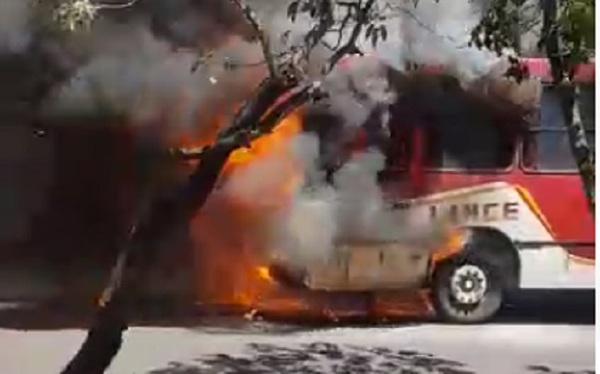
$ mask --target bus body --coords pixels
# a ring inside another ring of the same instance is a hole
[[[400,133],[391,134],[392,151],[387,150],[388,165],[381,173],[381,187],[392,210],[397,209],[422,222],[450,221],[452,226],[465,234],[451,255],[437,261],[436,254],[399,243],[350,243],[342,246],[335,259],[326,264],[295,272],[295,279],[312,291],[356,291],[377,293],[381,291],[424,288],[430,291],[432,303],[437,314],[447,321],[465,323],[482,322],[492,317],[501,305],[505,294],[520,289],[593,289],[595,285],[595,227],[562,118],[557,95],[549,83],[549,66],[545,59],[523,59],[530,72],[543,82],[537,118],[522,126],[506,123],[484,124],[486,118],[471,107],[461,105],[452,95],[435,99],[431,107],[446,106],[437,117],[414,115],[414,103],[408,103],[404,109],[392,106],[390,121],[406,121],[400,126],[390,125]],[[580,67],[575,77],[580,90],[579,108],[590,147],[595,145],[594,118],[594,65]],[[277,278],[290,284],[289,266],[275,265],[272,269]],[[438,121],[438,126],[418,122],[429,118]],[[471,121],[470,130],[460,126],[461,121]]]
[[[558,98],[550,86],[544,83],[539,106],[539,115],[533,126],[520,136],[477,146],[478,150],[465,156],[479,159],[470,167],[455,167],[452,160],[439,153],[436,147],[443,148],[444,138],[469,137],[469,134],[453,133],[451,128],[447,131],[419,126],[410,134],[411,149],[405,156],[404,164],[414,175],[402,182],[393,177],[407,171],[389,169],[383,185],[390,199],[399,198],[402,206],[433,218],[442,214],[450,215],[460,226],[485,230],[509,242],[518,255],[518,285],[522,288],[595,288],[595,235],[594,218],[589,208],[561,115]],[[593,150],[595,143],[594,116],[594,64],[586,64],[578,69],[575,80],[580,86],[581,103],[579,108],[587,134],[588,144]],[[531,74],[546,83],[550,81],[548,61],[544,59],[523,59]],[[407,201],[400,198],[407,193],[417,196]],[[469,141],[486,143],[485,139],[475,138]]]

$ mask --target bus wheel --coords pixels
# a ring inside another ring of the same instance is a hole
[[[486,259],[486,255],[471,252],[459,255],[444,262],[438,266],[433,275],[432,294],[432,301],[437,314],[444,321],[456,323],[479,323],[487,321],[498,311],[502,303],[503,295],[503,284],[500,271],[492,262]]]

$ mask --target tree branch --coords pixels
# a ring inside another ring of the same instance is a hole
[[[368,0],[363,7],[359,8],[356,17],[356,23],[353,28],[350,36],[347,42],[333,54],[329,61],[329,65],[327,72],[331,71],[336,64],[347,54],[362,54],[362,53],[356,44],[360,36],[364,26],[367,24],[369,14],[375,3],[375,0]],[[360,7],[362,1],[358,3]]]
[[[231,0],[241,11],[248,22],[254,29],[261,45],[270,76],[275,78],[280,76],[277,66],[275,55],[272,52],[270,45],[270,39],[258,20],[258,18],[253,10],[241,0]]]
[[[326,92],[322,90],[320,82],[312,82],[293,89],[281,103],[279,103],[264,116],[253,129],[248,130],[244,146],[250,146],[250,142],[273,131],[278,123],[285,118],[302,105],[310,101],[317,101],[326,97]],[[180,148],[171,150],[175,157],[184,160],[199,160],[208,147],[197,147],[195,148]],[[223,142],[234,133],[231,126],[221,138]]]
[[[98,10],[107,9],[113,9],[115,10],[127,8],[132,6],[141,0],[131,0],[125,3],[117,4],[98,3],[94,5]]]
[[[320,93],[318,83],[312,83],[294,90],[282,102],[277,103],[278,99],[298,83],[292,80],[267,77],[259,86],[252,98],[246,101],[236,114],[231,126],[218,134],[216,141],[211,145],[203,148],[194,156],[199,162],[184,184],[173,193],[155,201],[148,213],[139,218],[131,230],[126,243],[122,246],[108,282],[102,293],[97,314],[80,349],[63,370],[61,374],[100,374],[104,372],[118,352],[122,344],[123,333],[128,327],[129,321],[128,308],[128,298],[135,293],[140,280],[139,273],[157,251],[161,239],[170,234],[175,228],[187,225],[197,211],[202,208],[214,188],[230,154],[237,149],[248,146],[252,140],[272,131],[282,118],[293,109]],[[274,106],[272,112],[267,111]]]
[[[590,214],[595,215],[595,160],[587,141],[583,124],[576,104],[577,98],[577,86],[569,84],[566,72],[572,72],[573,67],[565,57],[561,48],[561,36],[558,21],[558,0],[544,0],[543,5],[543,36],[540,43],[545,47],[545,51],[550,63],[553,80],[553,85],[559,95],[562,115],[569,139],[573,155],[576,161],[584,190],[586,194]]]

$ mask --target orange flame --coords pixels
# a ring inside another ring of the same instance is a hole
[[[432,263],[435,264],[448,258],[458,253],[462,250],[464,240],[467,234],[464,230],[458,229],[453,229],[448,231],[446,239],[443,245],[440,249],[433,253],[432,258]]]
[[[273,280],[273,278],[272,278],[268,267],[266,266],[260,266],[256,269],[259,277],[260,278],[267,281],[272,282]]]
[[[196,265],[198,298],[203,303],[234,305],[271,312],[309,315],[327,310],[308,300],[290,294],[278,287],[265,263],[270,244],[270,226],[273,222],[273,212],[289,203],[297,186],[302,180],[302,168],[291,149],[289,141],[302,130],[300,113],[293,113],[281,122],[271,133],[253,141],[249,148],[239,149],[232,153],[223,170],[225,181],[252,169],[257,163],[275,159],[286,167],[277,169],[278,177],[275,184],[268,184],[268,191],[261,191],[269,200],[270,204],[257,204],[251,199],[238,198],[233,194],[215,192],[191,224],[191,231]],[[426,295],[420,293],[415,296],[406,296],[406,303],[398,304],[398,295],[394,295],[388,300],[376,300],[378,307],[371,311],[380,316],[423,315],[429,308]],[[460,231],[450,230],[444,246],[432,256],[434,264],[458,252],[465,234]],[[204,133],[195,143],[185,138],[185,145],[200,146],[209,143],[211,134]],[[213,137],[220,126],[220,119],[216,119],[213,128]],[[330,313],[334,320],[339,315],[339,311]],[[363,312],[358,308],[348,315]]]
[[[275,160],[283,166],[276,170],[280,174],[264,187],[266,191],[261,190],[261,195],[267,196],[269,204],[259,204],[248,198],[241,198],[235,194],[215,193],[191,225],[191,235],[196,248],[195,255],[197,261],[199,298],[204,302],[251,307],[266,300],[275,287],[268,269],[264,264],[266,252],[270,249],[269,226],[273,221],[272,212],[289,202],[293,192],[302,178],[301,168],[289,145],[289,141],[302,130],[301,116],[296,112],[287,117],[277,125],[273,132],[251,142],[250,147],[236,150],[230,156],[223,170],[225,180],[241,175],[262,160]]]

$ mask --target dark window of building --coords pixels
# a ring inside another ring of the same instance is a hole
[[[527,133],[523,145],[523,163],[526,170],[539,171],[546,171],[577,172],[576,162],[571,147],[567,130],[564,125],[564,120],[562,114],[558,95],[553,88],[548,86],[544,88],[541,100],[538,124]],[[595,152],[595,109],[594,105],[595,91],[593,84],[580,86],[578,108],[586,133],[588,144],[593,152]]]

